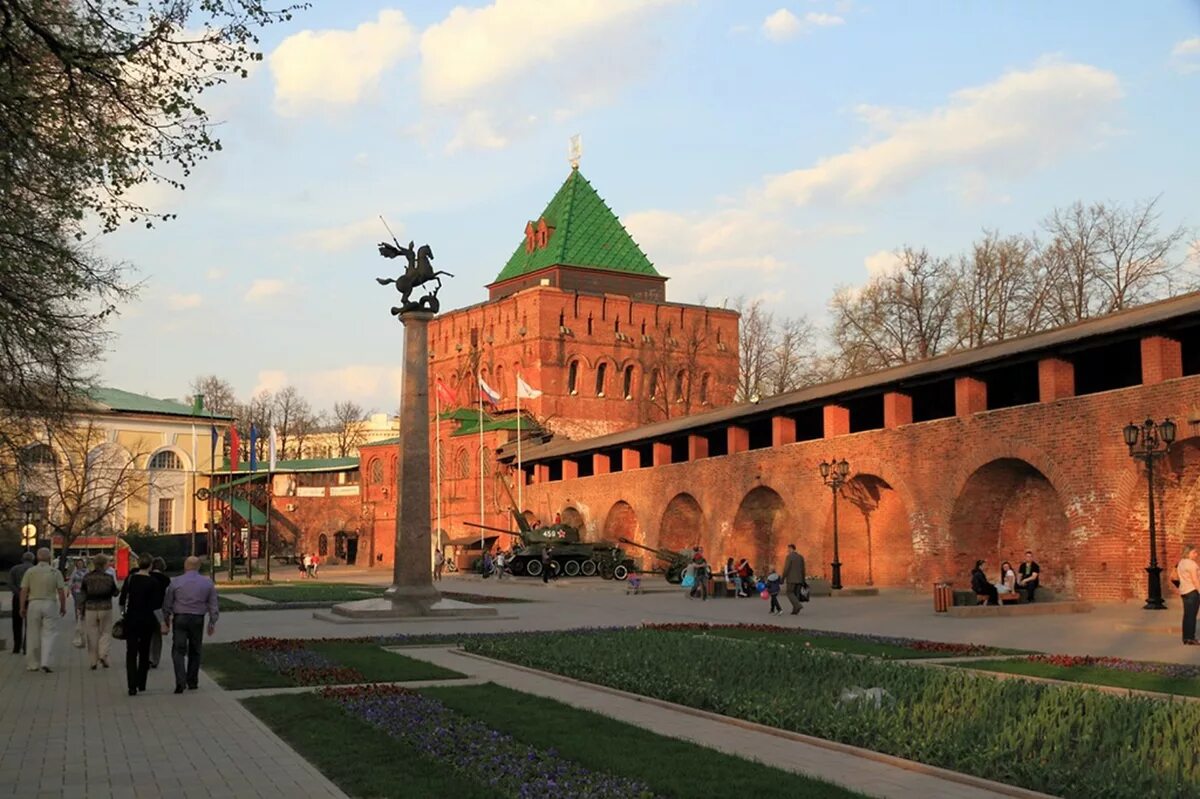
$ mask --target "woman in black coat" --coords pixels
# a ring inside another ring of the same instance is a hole
[[[999,605],[998,592],[995,585],[990,582],[987,577],[982,568],[985,562],[982,560],[977,560],[974,568],[971,573],[971,585],[972,589],[977,596],[987,596],[986,605]]]
[[[154,630],[160,627],[162,620],[162,607],[165,596],[165,590],[159,580],[151,574],[152,558],[148,555],[141,555],[138,562],[139,569],[129,575],[122,587],[119,601],[123,611],[126,642],[126,665],[128,692],[130,696],[135,696],[139,690],[145,691],[150,662],[150,651]]]

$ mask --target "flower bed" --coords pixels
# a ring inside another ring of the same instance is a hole
[[[367,679],[357,669],[340,666],[321,653],[306,648],[301,641],[277,639],[250,639],[247,646],[239,646],[261,664],[298,685],[328,685],[363,682]]]
[[[916,653],[940,656],[975,656],[995,654],[1001,651],[993,647],[980,645],[943,642],[870,634],[791,628],[762,624],[653,623],[644,623],[641,629],[675,632],[733,632],[766,636],[795,637],[805,637],[855,642],[912,651]]]
[[[1093,667],[1125,672],[1150,674],[1183,679],[1192,679],[1200,677],[1200,666],[1185,664],[1162,663],[1146,661],[1137,661],[1114,657],[1102,656],[1038,655],[1030,655],[1022,660],[1029,662],[1065,668]]]
[[[553,748],[543,749],[522,743],[479,722],[460,715],[436,700],[395,686],[370,685],[347,688],[325,688],[321,695],[435,761],[493,789],[499,795],[513,797],[579,797],[583,799],[619,799],[654,796],[645,784],[623,777],[590,770],[561,758]]]
[[[424,662],[386,651],[374,639],[289,639],[257,637],[226,644],[208,645],[205,650],[204,668],[226,689],[266,688],[299,685],[313,686],[370,682],[448,679],[461,678],[461,674]]]
[[[657,635],[654,629],[590,635],[552,634],[495,637],[468,641],[470,651],[661,699],[866,748],[1067,797],[1135,797],[1200,795],[1200,762],[1195,755],[1195,741],[1200,739],[1200,703],[1175,703],[1016,680],[999,680],[949,669],[933,669],[872,659],[839,657],[812,647],[784,647],[756,657],[742,657],[745,643],[716,637]],[[844,693],[853,688],[882,688],[882,702],[856,701]]]

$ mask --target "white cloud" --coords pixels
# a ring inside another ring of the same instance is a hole
[[[288,385],[288,378],[287,373],[281,370],[263,370],[258,373],[257,382],[253,391],[252,396],[260,393],[264,391],[275,393]]]
[[[222,268],[211,268],[206,271],[206,278],[210,281],[218,281],[224,278],[226,273]]]
[[[835,26],[844,24],[844,18],[836,15],[818,12],[808,12],[803,17],[799,17],[786,8],[780,8],[765,18],[761,27],[765,37],[776,42],[785,41],[807,32],[814,28]]]
[[[173,293],[167,297],[167,305],[170,310],[181,310],[190,309],[198,307],[202,304],[202,298],[200,294],[196,293]]]
[[[1200,36],[1196,36],[1177,43],[1172,50],[1172,64],[1177,71],[1185,74],[1200,71]]]
[[[442,20],[426,29],[420,38],[420,88],[424,108],[452,127],[449,149],[494,149],[505,146],[515,135],[534,129],[543,116],[561,119],[586,108],[611,102],[621,88],[641,78],[653,65],[657,49],[646,24],[657,11],[682,0],[583,0],[549,5],[542,0],[497,0],[481,8],[456,7]]]
[[[895,273],[902,263],[902,259],[895,251],[887,250],[879,250],[863,259],[869,278],[881,277]]]
[[[250,303],[261,303],[284,294],[288,291],[289,287],[287,283],[280,279],[256,279],[251,284],[244,296],[244,301]]]
[[[1123,93],[1116,75],[1087,64],[1046,62],[1029,70],[1010,72],[994,82],[954,93],[947,105],[924,114],[888,114],[868,105],[867,122],[888,131],[885,137],[820,161],[816,165],[768,178],[764,195],[770,200],[804,205],[819,199],[862,200],[903,187],[940,170],[973,170],[1005,176],[1034,169],[1061,155],[1095,144],[1108,132],[1107,122]]]
[[[386,241],[389,237],[378,215],[374,215],[342,225],[316,229],[299,234],[292,240],[295,245],[306,250],[318,250],[324,252],[340,252],[360,248],[369,250],[380,241]],[[400,223],[389,222],[398,237],[405,230]]]
[[[275,86],[275,108],[284,116],[295,116],[314,109],[353,105],[375,91],[382,76],[414,51],[415,33],[402,11],[383,9],[375,21],[364,23],[352,30],[304,30],[287,38],[269,55],[269,64]]]
[[[329,407],[338,401],[353,400],[367,409],[380,408],[389,412],[400,405],[402,372],[401,367],[370,364],[352,364],[340,368],[295,375],[293,381],[300,391],[316,408]]]

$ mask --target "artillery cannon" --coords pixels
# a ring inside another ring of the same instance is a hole
[[[668,582],[675,584],[682,583],[684,571],[690,562],[690,554],[675,551],[647,546],[623,537],[619,539],[620,543],[650,552],[657,558],[667,564],[663,571]]]

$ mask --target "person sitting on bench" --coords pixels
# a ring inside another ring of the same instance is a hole
[[[1025,559],[1018,568],[1016,590],[1026,592],[1026,598],[1028,602],[1034,602],[1034,596],[1040,581],[1040,566],[1033,558],[1032,550],[1025,550]]]
[[[1011,565],[1008,561],[1002,561],[1000,569],[1000,581],[995,584],[1001,602],[1008,601],[1017,601],[1017,596],[1015,592],[1016,574]]]
[[[971,573],[971,587],[975,594],[980,597],[986,597],[986,605],[999,605],[997,588],[988,579],[982,568],[985,562],[984,560],[977,560],[974,568]]]

